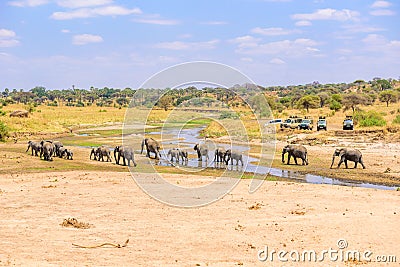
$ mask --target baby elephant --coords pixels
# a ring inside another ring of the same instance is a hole
[[[302,165],[308,165],[307,150],[304,146],[300,145],[287,145],[283,148],[282,153],[282,163],[284,163],[284,156],[287,152],[288,154],[287,166],[288,164],[289,166],[291,157],[293,157],[295,161],[295,164],[298,165],[297,158],[303,159],[302,160]]]
[[[226,153],[226,149],[222,147],[217,147],[219,148],[216,148],[215,152],[214,161],[217,162],[224,162],[225,155]]]
[[[60,147],[59,150],[59,156],[60,158],[64,158],[68,159],[73,160],[73,152],[71,150],[64,147]]]
[[[365,166],[362,159],[362,154],[359,150],[355,149],[351,149],[344,148],[340,149],[337,149],[334,151],[331,166],[330,168],[332,168],[336,155],[340,158],[337,168],[339,168],[342,163],[344,162],[347,170],[348,166],[347,161],[351,161],[355,162],[354,168],[357,168],[357,164],[360,163],[365,170]]]
[[[177,148],[173,148],[168,151],[167,156],[171,157],[170,158],[170,162],[172,163],[175,158],[176,163],[177,162],[179,162],[181,157],[183,163],[186,163],[188,160],[188,152],[185,150],[184,150]]]
[[[240,160],[242,167],[243,165],[243,156],[240,152],[229,149],[227,150],[226,150],[224,158],[225,160],[226,165],[230,164],[229,163],[229,159],[231,161],[231,165],[233,165],[233,160],[236,160],[236,165],[238,165]]]

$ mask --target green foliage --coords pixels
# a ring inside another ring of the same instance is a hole
[[[392,123],[395,124],[400,124],[400,115],[397,115],[393,121]]]
[[[1,121],[0,122],[0,141],[4,142],[5,140],[5,138],[9,136],[9,130],[7,126]]]
[[[341,104],[343,100],[343,98],[341,94],[332,94],[331,97],[332,100],[337,102]]]
[[[52,106],[57,107],[58,105],[57,101],[52,101],[54,102],[50,102],[46,105],[48,106]]]
[[[329,107],[331,110],[336,111],[340,110],[342,107],[341,103],[335,100],[332,100]]]
[[[382,115],[380,113],[371,110],[371,111],[366,112],[362,111],[359,111],[354,114],[354,119],[357,124],[361,127],[381,126],[385,126],[386,122]]]
[[[226,111],[222,111],[220,115],[219,119],[238,119],[239,117],[237,113]]]
[[[75,106],[78,107],[84,107],[85,106],[83,102],[80,101],[76,103]]]
[[[391,90],[386,90],[379,93],[379,99],[381,102],[385,102],[387,105],[388,108],[389,104],[390,103],[396,103],[398,99],[398,95],[395,91]]]
[[[360,105],[366,105],[369,103],[369,99],[366,95],[357,93],[351,93],[344,95],[342,103],[343,103],[344,107],[345,110],[352,109],[353,112],[355,112],[356,108]]]
[[[309,111],[309,109],[312,108],[318,108],[320,104],[320,99],[318,96],[314,95],[306,95],[299,99],[296,104],[298,108],[303,108],[307,110],[308,113]]]

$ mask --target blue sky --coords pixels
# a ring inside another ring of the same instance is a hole
[[[94,87],[137,88],[150,76],[166,67],[189,61],[213,61],[229,65],[240,70],[258,84],[263,86],[301,84],[317,81],[322,83],[351,82],[357,79],[370,80],[375,77],[400,79],[400,54],[399,1],[349,0],[200,0],[196,1],[172,0],[153,0],[132,1],[110,0],[6,0],[0,2],[0,91],[5,88],[30,89],[41,84],[48,89],[85,88]]]

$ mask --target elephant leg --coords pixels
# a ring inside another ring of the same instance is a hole
[[[340,168],[340,166],[343,162],[344,161],[343,158],[341,158],[338,164],[337,168]]]
[[[358,168],[357,167],[358,161],[355,161],[354,169]]]
[[[365,168],[365,166],[362,159],[361,157],[359,161],[363,168],[364,170]]]
[[[297,157],[293,156],[296,166],[297,164],[298,166]]]
[[[348,169],[348,164],[346,158],[344,161],[346,169]]]
[[[289,151],[288,156],[287,165],[290,165],[290,161],[291,157],[292,156],[290,152]]]

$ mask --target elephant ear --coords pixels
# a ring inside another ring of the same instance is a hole
[[[341,157],[347,152],[346,149],[341,149],[339,155],[337,156]]]

